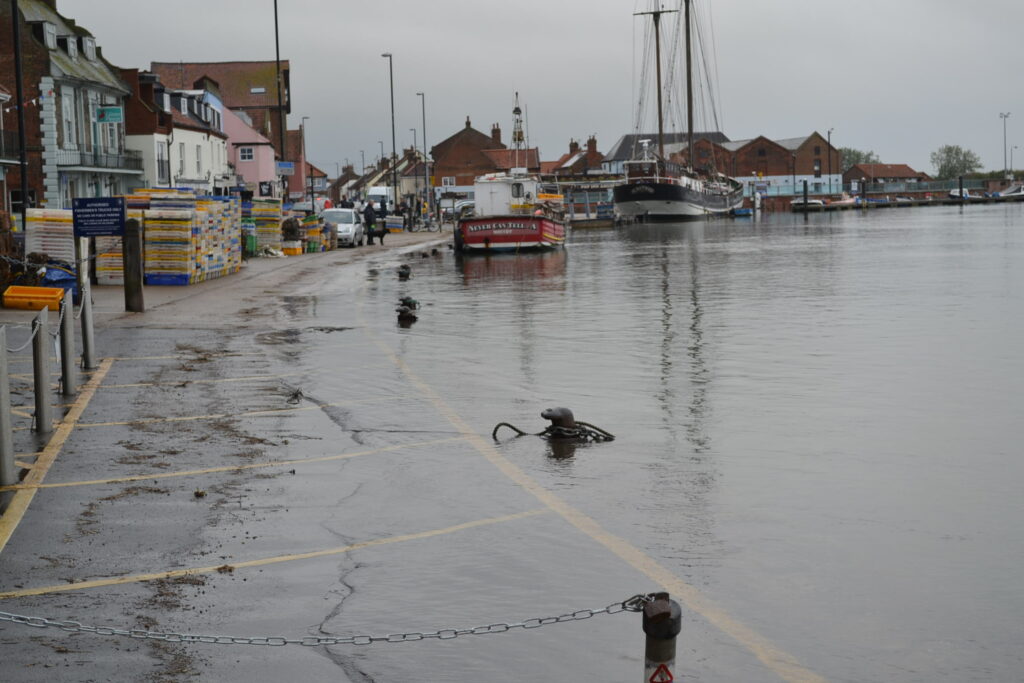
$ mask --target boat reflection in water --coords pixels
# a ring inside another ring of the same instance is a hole
[[[534,282],[543,287],[563,287],[566,270],[567,254],[566,250],[556,250],[501,254],[474,254],[457,258],[458,266],[462,272],[464,284],[528,281]]]

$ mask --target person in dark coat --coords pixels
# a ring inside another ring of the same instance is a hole
[[[367,244],[372,245],[375,234],[376,216],[372,200],[367,202],[363,210],[363,216],[364,228],[367,240]],[[381,244],[384,242],[381,239]]]

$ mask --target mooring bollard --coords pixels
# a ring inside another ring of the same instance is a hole
[[[0,486],[8,486],[18,483],[16,470],[14,462],[14,454],[10,405],[10,391],[8,367],[6,327],[0,326]],[[0,499],[0,511],[4,506],[4,501]]]
[[[42,433],[49,433],[52,429],[52,408],[50,400],[49,369],[50,340],[47,321],[49,309],[45,306],[33,320],[33,357],[35,408],[35,431]]]
[[[60,327],[60,337],[62,392],[63,396],[73,396],[77,390],[77,377],[74,359],[74,310],[73,303],[67,295],[61,300],[60,309],[61,320]]]
[[[125,224],[125,230],[122,239],[122,257],[125,305],[125,310],[129,312],[144,312],[142,253],[141,231],[139,221],[135,219],[128,219]]]
[[[644,606],[642,619],[643,629],[646,635],[645,656],[644,683],[670,683],[676,679],[675,669],[676,639],[681,630],[681,609],[678,603],[670,598],[668,593],[654,593],[654,600]]]

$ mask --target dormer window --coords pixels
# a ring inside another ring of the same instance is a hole
[[[96,50],[95,39],[91,37],[83,37],[82,41],[84,54],[89,61],[96,61]]]
[[[57,36],[55,23],[47,22],[43,22],[43,26],[44,42],[47,48],[52,50],[57,48]]]
[[[77,39],[70,36],[66,38],[66,48],[68,55],[74,59],[76,59],[78,54],[78,46]]]

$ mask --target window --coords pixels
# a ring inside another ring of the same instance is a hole
[[[83,37],[83,50],[87,58],[91,61],[95,61],[96,57],[95,39],[91,37]]]
[[[816,156],[820,156],[821,154],[821,147],[819,146],[815,146],[814,149],[814,155]]]
[[[53,23],[47,22],[43,22],[44,38],[44,43],[48,49],[56,49],[57,45],[57,40],[56,27]]]
[[[186,162],[186,158],[185,143],[181,142],[179,145],[179,157],[178,172],[178,176],[184,176],[185,172]]]
[[[202,149],[201,145],[196,145],[196,169],[197,177],[202,175]]]
[[[519,198],[523,197],[524,193],[524,188],[522,183],[512,183],[512,198]]]
[[[442,186],[456,186],[455,177],[451,176],[442,177]]]
[[[254,161],[254,151],[253,147],[239,147],[239,161]]]
[[[766,150],[763,148],[759,148],[758,151],[758,156],[761,157],[765,157],[766,155]]]
[[[817,158],[814,162],[814,176],[820,178],[822,174],[821,173],[821,160]]]
[[[17,215],[21,213],[22,207],[22,195],[20,190],[10,190],[10,197],[11,211],[12,215]],[[29,200],[28,207],[31,208],[36,206],[36,190],[29,190],[28,193]]]

